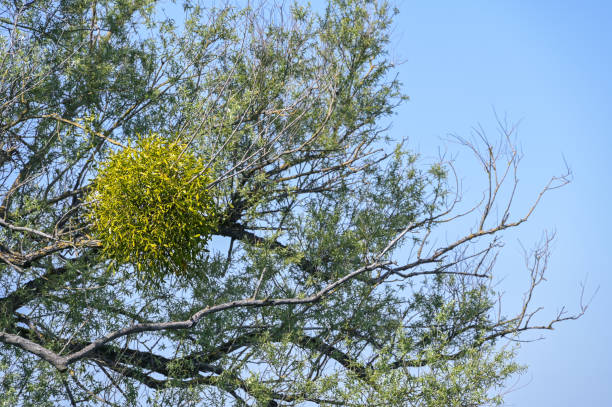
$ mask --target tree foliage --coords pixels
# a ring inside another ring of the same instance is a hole
[[[552,178],[522,215],[513,205],[520,155],[513,145],[513,128],[501,125],[502,135],[496,142],[483,137],[463,142],[483,169],[485,195],[476,205],[464,205],[453,163],[442,160],[429,164],[392,138],[385,124],[404,97],[387,53],[394,10],[382,1],[333,0],[319,13],[299,4],[217,5],[187,1],[182,6],[145,0],[42,0],[30,2],[0,0],[0,395],[0,405],[303,406],[456,406],[496,404],[506,379],[520,371],[508,342],[533,329],[551,329],[554,323],[579,316],[560,313],[543,323],[535,322],[534,293],[546,270],[549,238],[527,256],[527,286],[523,304],[513,312],[501,311],[493,271],[503,232],[527,222],[544,193],[568,182],[566,177]]]
[[[215,230],[218,222],[216,209],[210,189],[211,179],[209,169],[203,159],[188,151],[188,145],[162,139],[155,135],[138,138],[135,148],[126,147],[114,153],[100,165],[96,177],[90,184],[87,212],[91,222],[90,228],[101,243],[104,256],[118,264],[131,265],[146,283],[154,283],[168,273],[185,274],[187,264],[194,259]]]

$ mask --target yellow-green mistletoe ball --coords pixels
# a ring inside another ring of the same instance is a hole
[[[90,205],[89,216],[93,232],[102,243],[104,256],[120,264],[131,264],[144,281],[158,281],[168,273],[183,275],[187,272],[187,265],[203,248],[217,226],[218,212],[209,186],[213,180],[204,160],[194,155],[185,144],[155,135],[139,138],[134,147],[129,147],[113,153],[99,167],[98,173],[91,185],[91,191],[87,200]]]

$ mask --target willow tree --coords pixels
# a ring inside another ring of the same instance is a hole
[[[554,177],[524,214],[511,213],[519,158],[509,128],[500,140],[466,143],[483,168],[485,197],[465,211],[452,162],[426,163],[388,132],[385,124],[404,96],[386,52],[393,11],[384,2],[336,0],[319,13],[297,4],[213,7],[188,1],[183,7],[144,0],[0,1],[0,19],[0,405],[103,405],[222,406],[226,405],[457,406],[495,404],[506,379],[520,370],[507,343],[530,329],[550,329],[555,322],[575,316],[560,314],[543,323],[535,322],[532,295],[546,268],[547,242],[533,252],[525,274],[527,290],[522,307],[498,312],[499,298],[493,290],[495,262],[502,232],[526,222],[543,194],[568,180]]]

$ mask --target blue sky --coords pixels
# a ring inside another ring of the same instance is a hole
[[[472,127],[480,124],[493,135],[496,130],[493,110],[513,121],[520,121],[518,140],[525,156],[521,163],[518,206],[526,205],[549,178],[564,171],[564,158],[573,171],[574,179],[570,185],[547,196],[529,223],[517,233],[508,233],[506,246],[498,264],[497,276],[503,279],[500,286],[510,299],[518,297],[528,277],[521,265],[520,242],[528,247],[536,242],[544,230],[557,231],[547,280],[536,298],[537,304],[545,307],[543,316],[551,316],[564,304],[570,311],[578,309],[581,282],[586,281],[586,294],[592,294],[599,287],[586,315],[579,320],[561,324],[553,331],[544,332],[545,340],[522,345],[518,359],[531,368],[516,382],[511,382],[505,399],[508,406],[612,406],[612,327],[608,315],[612,307],[610,230],[612,226],[610,207],[612,192],[612,44],[612,3],[592,1],[405,1],[396,3],[401,13],[396,20],[390,54],[398,63],[399,77],[410,100],[398,109],[390,134],[397,138],[408,137],[410,147],[426,156],[436,156],[437,148],[450,133],[468,137]],[[468,166],[461,176],[467,189],[480,187],[470,183],[476,176]],[[461,151],[451,145],[449,152]],[[459,162],[464,158],[464,152],[459,152]]]

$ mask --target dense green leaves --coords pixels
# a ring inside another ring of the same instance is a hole
[[[108,159],[100,164],[98,174],[92,183],[88,199],[90,206],[89,216],[92,222],[92,231],[102,243],[104,256],[120,264],[132,264],[138,275],[146,282],[154,282],[164,277],[167,273],[182,274],[187,273],[187,265],[202,250],[217,227],[219,210],[213,198],[211,171],[202,158],[196,157],[186,144],[164,139],[156,135],[138,138],[135,147],[128,147],[111,154]]]

